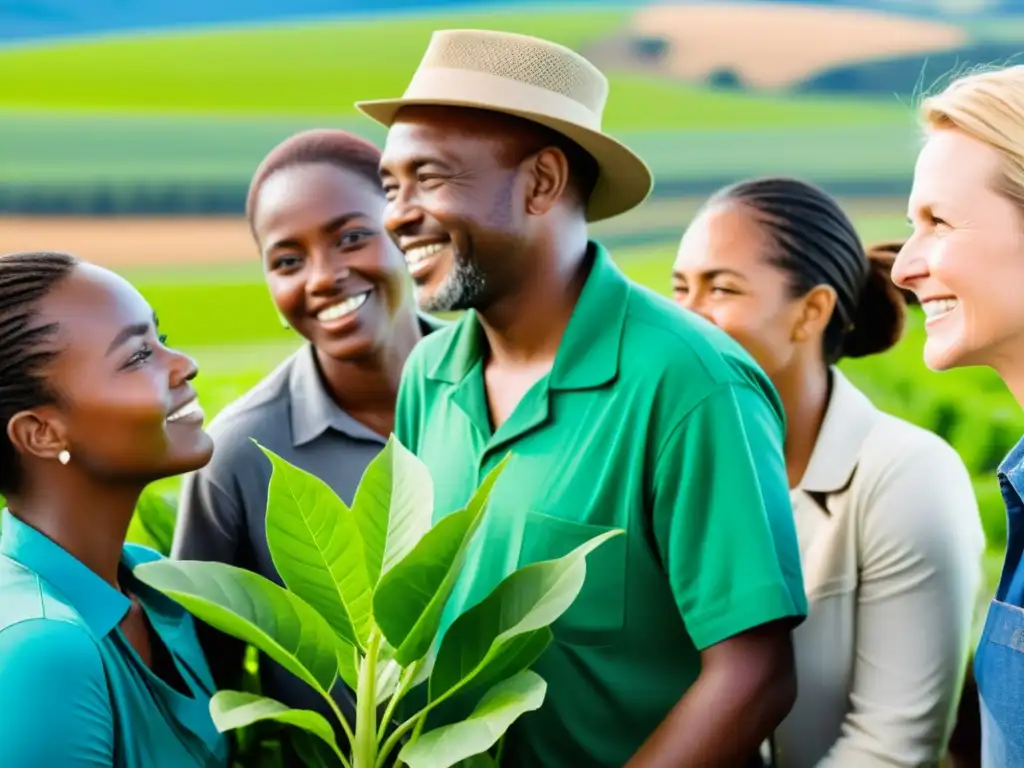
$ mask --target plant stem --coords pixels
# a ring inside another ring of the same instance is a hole
[[[352,768],[351,764],[342,752],[337,746],[334,746],[333,749],[334,754],[338,757],[343,767],[344,768]]]
[[[339,722],[350,744],[354,742],[354,736],[350,725],[331,695],[327,692],[321,691],[324,698],[328,703],[335,716]]]
[[[376,671],[381,641],[381,632],[375,628],[371,633],[367,647],[366,654],[361,663],[358,682],[356,708],[356,730],[352,756],[353,768],[375,768],[377,761],[377,739],[376,716],[377,712],[376,697]]]
[[[424,726],[426,721],[426,713],[424,713],[417,719],[416,725],[410,738],[411,743],[412,742],[416,741],[422,732]]]
[[[409,730],[415,727],[416,730],[414,735],[418,735],[422,728],[430,709],[428,706],[412,717],[402,723],[385,743],[381,749],[378,756],[378,762],[376,768],[381,768],[391,752]]]
[[[388,726],[394,718],[394,714],[398,704],[408,691],[422,664],[422,660],[415,663],[403,671],[395,690],[385,710],[380,723],[377,736],[378,742],[383,740]]]

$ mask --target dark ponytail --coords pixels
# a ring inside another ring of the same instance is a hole
[[[888,278],[893,260],[880,253],[869,259],[851,221],[834,199],[816,186],[796,179],[772,177],[740,182],[717,193],[710,202],[735,202],[753,211],[771,244],[770,260],[789,275],[792,294],[801,297],[820,284],[832,287],[837,295],[836,307],[824,333],[823,349],[826,362],[831,364],[843,357],[859,357],[884,351],[898,342],[903,329],[906,306],[901,293]]]
[[[844,337],[837,358],[846,357],[856,358],[884,352],[894,346],[902,336],[906,312],[906,303],[901,293],[891,280],[893,259],[880,254],[868,253],[869,267],[866,282],[861,292],[852,326]]]

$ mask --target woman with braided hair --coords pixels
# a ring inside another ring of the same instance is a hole
[[[0,491],[7,499],[0,532],[0,732],[4,766],[11,768],[174,768],[227,766],[227,746],[208,714],[214,684],[188,614],[132,576],[134,567],[159,557],[153,550],[124,544],[128,526],[142,489],[153,481],[203,467],[212,455],[212,442],[202,429],[203,415],[190,382],[198,372],[192,359],[167,347],[151,308],[132,286],[114,273],[61,253],[23,253],[0,257]]]

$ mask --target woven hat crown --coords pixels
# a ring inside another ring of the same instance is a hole
[[[603,133],[602,120],[610,86],[604,74],[583,56],[559,44],[525,35],[487,30],[456,30],[434,31],[425,52],[402,97],[358,102],[356,108],[372,119],[390,128],[406,106],[442,106],[487,110],[519,117],[546,127],[574,141],[596,161],[600,172],[587,204],[587,221],[598,221],[619,214],[642,203],[653,187],[653,176],[643,159],[615,138]]]
[[[557,93],[577,102],[599,116],[603,113],[609,90],[607,78],[589,61],[574,51],[552,42],[523,35],[482,30],[447,30],[434,33],[420,64],[420,69],[433,68],[459,69],[479,72],[508,79]]]

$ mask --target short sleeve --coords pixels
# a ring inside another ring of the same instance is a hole
[[[96,644],[83,628],[67,622],[33,618],[0,631],[0,747],[3,752],[3,764],[11,766],[60,766],[64,768],[110,768],[114,761],[114,720],[102,660]]]
[[[764,393],[741,383],[721,386],[699,402],[672,431],[658,454],[654,478],[653,524],[655,540],[682,618],[696,647],[701,650],[750,629],[775,620],[792,617],[801,619],[808,613],[783,451],[783,421]]]

